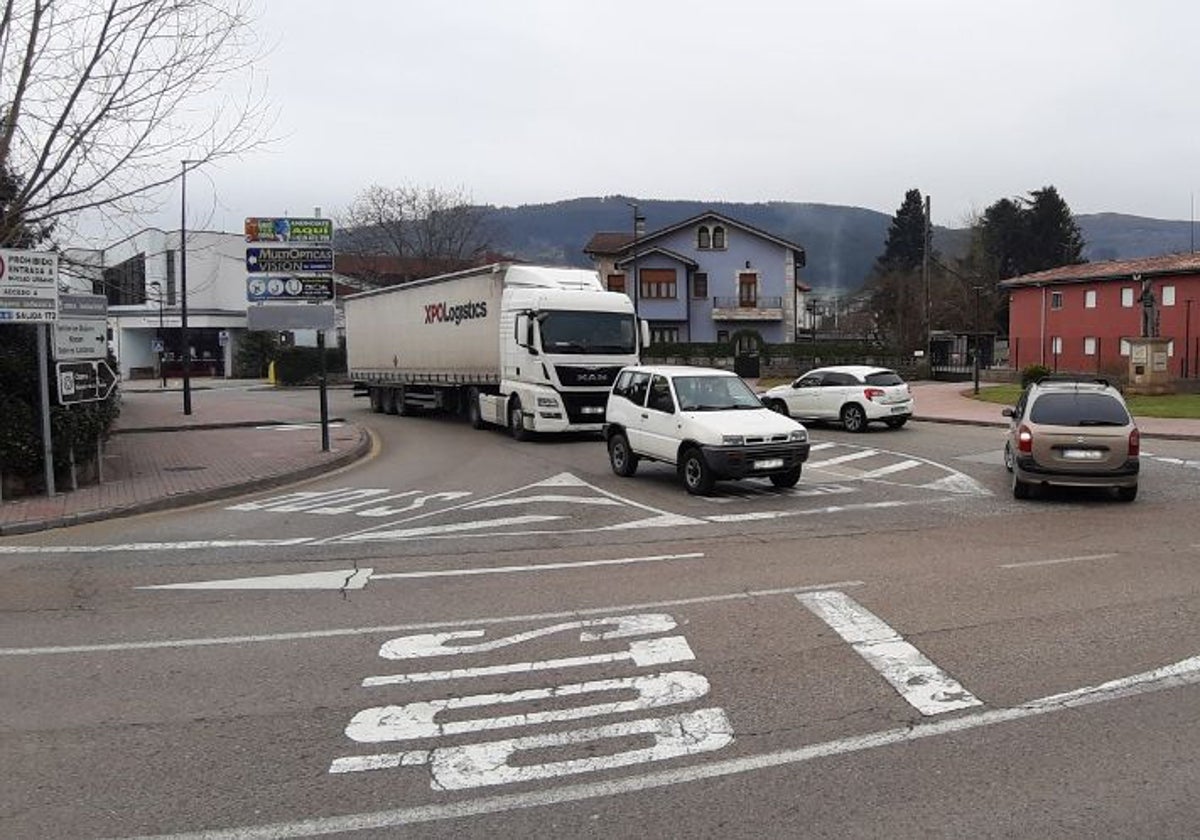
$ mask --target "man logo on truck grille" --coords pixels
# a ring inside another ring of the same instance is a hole
[[[487,318],[487,302],[479,301],[450,306],[444,302],[425,305],[425,324],[451,322],[458,326],[463,320]]]

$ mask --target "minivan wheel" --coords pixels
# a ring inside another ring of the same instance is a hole
[[[1005,467],[1011,474],[1014,470],[1014,460],[1010,444],[1007,441],[1005,444],[1003,458]]]
[[[1031,485],[1018,477],[1014,470],[1011,480],[1012,492],[1014,499],[1023,500],[1031,498]]]
[[[714,485],[714,478],[711,471],[699,450],[695,448],[689,448],[684,452],[680,461],[679,471],[688,492],[694,495],[706,495],[711,492]]]
[[[1135,500],[1137,496],[1138,488],[1137,484],[1132,486],[1116,488],[1116,494],[1119,501],[1126,502],[1131,502]]]
[[[859,405],[851,403],[846,405],[842,408],[840,416],[845,429],[850,432],[857,433],[865,431],[867,427],[867,420],[864,409]]]
[[[631,452],[627,438],[623,433],[617,432],[611,436],[608,442],[608,448],[611,466],[614,473],[619,476],[626,477],[633,476],[638,468],[639,458]]]

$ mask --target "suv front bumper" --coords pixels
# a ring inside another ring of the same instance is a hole
[[[811,446],[808,442],[761,446],[705,446],[700,448],[709,468],[718,478],[735,479],[752,476],[764,476],[789,472],[800,467],[808,457]]]

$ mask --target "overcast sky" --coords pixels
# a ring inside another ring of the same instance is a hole
[[[189,214],[209,228],[239,230],[245,215],[334,214],[371,183],[464,188],[477,203],[510,206],[600,195],[744,202],[777,200],[855,205],[892,214],[913,186],[932,197],[935,224],[958,226],[996,200],[1054,184],[1075,213],[1115,212],[1188,220],[1200,178],[1200,112],[1195,34],[1200,32],[1200,5],[1186,0],[1012,0],[980,3],[969,0],[685,1],[466,0],[264,0],[263,30],[275,44],[256,64],[279,114],[272,148],[188,177]]]

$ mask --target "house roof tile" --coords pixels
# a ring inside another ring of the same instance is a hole
[[[1063,266],[1007,279],[1000,283],[1001,287],[1011,288],[1029,286],[1054,285],[1107,280],[1130,280],[1135,275],[1151,276],[1160,275],[1200,274],[1200,253],[1182,254],[1172,254],[1126,260],[1097,262]]]

